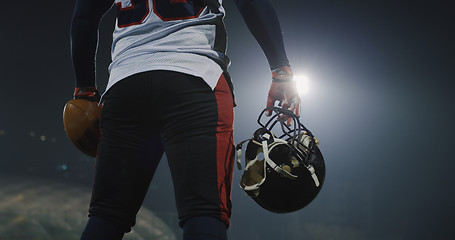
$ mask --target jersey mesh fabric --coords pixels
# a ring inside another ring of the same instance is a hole
[[[120,28],[118,18],[113,36],[112,53],[112,62],[109,67],[110,75],[106,91],[117,82],[127,77],[137,73],[153,70],[168,70],[180,72],[200,77],[213,89],[214,89],[219,78],[229,61],[224,55],[225,49],[215,49],[216,41],[220,41],[220,37],[216,28],[223,24],[224,12],[220,1],[217,9],[210,9],[206,6],[196,18],[164,21],[155,13],[153,5],[155,1],[147,0],[149,10],[147,15],[141,23]],[[116,0],[117,11],[131,7],[131,1]],[[221,37],[221,41],[226,41],[224,32]]]

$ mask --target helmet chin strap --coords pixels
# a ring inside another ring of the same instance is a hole
[[[252,137],[251,139],[247,139],[243,141],[238,144],[237,144],[236,148],[237,152],[236,160],[238,169],[241,170],[242,168],[241,163],[242,151],[242,147],[245,142],[252,140]]]
[[[271,137],[267,134],[264,134],[264,139],[261,144],[264,155],[265,161],[271,168],[282,176],[285,177],[295,180],[299,177],[293,174],[292,174],[276,164],[275,162],[270,159],[269,154],[269,148],[267,142],[267,140]],[[236,145],[237,153],[237,166],[240,171],[241,169],[241,163],[242,147],[245,142],[252,140],[253,139],[247,139]],[[320,183],[315,171],[314,167],[311,165],[306,165],[305,163],[305,166],[311,174],[311,176],[314,182],[316,187],[320,187]],[[281,143],[287,144],[287,142],[283,140],[279,139],[274,139],[274,143],[276,143],[283,142]],[[246,169],[255,162],[248,162],[245,167]],[[251,186],[251,188],[255,188],[258,186]]]
[[[262,143],[263,151],[266,163],[273,169],[282,176],[287,178],[294,179],[294,180],[298,178],[298,176],[292,174],[279,166],[269,158],[269,151],[268,147],[267,140],[263,140]],[[316,187],[320,187],[320,183],[315,171],[314,167],[311,164],[306,166],[306,163],[305,166],[311,174],[311,175]],[[270,137],[266,134],[263,136],[268,139]],[[279,142],[276,138],[275,140],[274,138],[274,143]],[[284,140],[282,142],[286,143]],[[277,139],[279,140],[281,140],[282,139]]]
[[[269,151],[268,147],[267,140],[263,140],[262,143],[263,151],[266,163],[275,171],[281,175],[281,176],[289,178],[294,180],[298,178],[298,176],[294,175],[287,171],[282,168],[273,162],[269,157]]]
[[[294,175],[280,167],[271,160],[269,156],[269,148],[267,142],[268,139],[270,139],[270,135],[268,134],[264,134],[264,139],[261,144],[262,144],[262,148],[265,160],[265,161],[271,168],[282,176],[285,177],[289,178],[294,180],[298,178],[298,176]],[[237,166],[240,171],[241,169],[241,165],[242,145],[246,142],[251,140],[253,139],[247,139],[238,144],[236,148],[237,150]],[[255,162],[251,161],[250,162],[246,162],[246,167],[244,168],[249,169],[247,168]],[[281,139],[274,139],[274,143],[279,143]],[[283,140],[282,141],[282,143],[287,144],[287,142]]]
[[[318,143],[318,141],[313,135],[312,138],[314,140],[310,140],[310,136],[306,135],[307,134],[303,134],[299,137],[298,142],[299,142],[305,146],[307,148],[309,148],[309,145],[313,143],[311,142],[314,141],[317,146]],[[320,183],[315,171],[314,167],[310,164],[308,165],[304,164],[304,165],[308,170],[310,172],[316,187],[320,187]],[[298,147],[296,143],[294,143],[294,146],[297,150],[301,152],[303,151],[302,149]],[[308,151],[309,153],[307,154],[314,154],[310,152],[312,151]]]
[[[306,168],[310,171],[312,177],[314,182],[315,182],[316,187],[319,187],[320,185],[320,183],[316,174],[315,171],[314,167],[312,165],[308,165]]]

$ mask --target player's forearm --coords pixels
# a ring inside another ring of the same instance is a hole
[[[271,69],[276,69],[285,66],[289,66],[289,62],[286,54],[280,24],[275,10],[269,0],[235,0],[236,3],[247,25],[253,35],[261,47],[267,58]]]
[[[111,7],[113,3],[113,0],[77,0],[75,5],[71,27],[71,51],[76,80],[76,87],[90,87],[95,86],[96,82],[95,77],[95,60],[98,41],[98,26],[102,17]]]
[[[71,51],[73,66],[75,73],[75,82],[76,87],[90,87],[96,85],[95,78],[95,60],[98,38],[98,34],[97,23],[95,24],[80,18],[75,17],[73,20],[71,30]]]

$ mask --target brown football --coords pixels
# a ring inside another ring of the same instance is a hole
[[[89,156],[96,157],[98,141],[99,143],[100,133],[99,122],[102,108],[95,102],[82,99],[72,99],[66,103],[63,112],[63,121],[66,134],[73,144],[81,151]]]

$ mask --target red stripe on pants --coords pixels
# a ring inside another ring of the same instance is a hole
[[[218,184],[221,213],[221,218],[229,227],[229,219],[231,215],[231,195],[233,171],[234,157],[233,124],[234,119],[233,104],[233,99],[231,91],[224,76],[222,74],[215,88],[215,94],[217,102],[218,116],[217,131],[216,135],[217,143],[217,168]]]

